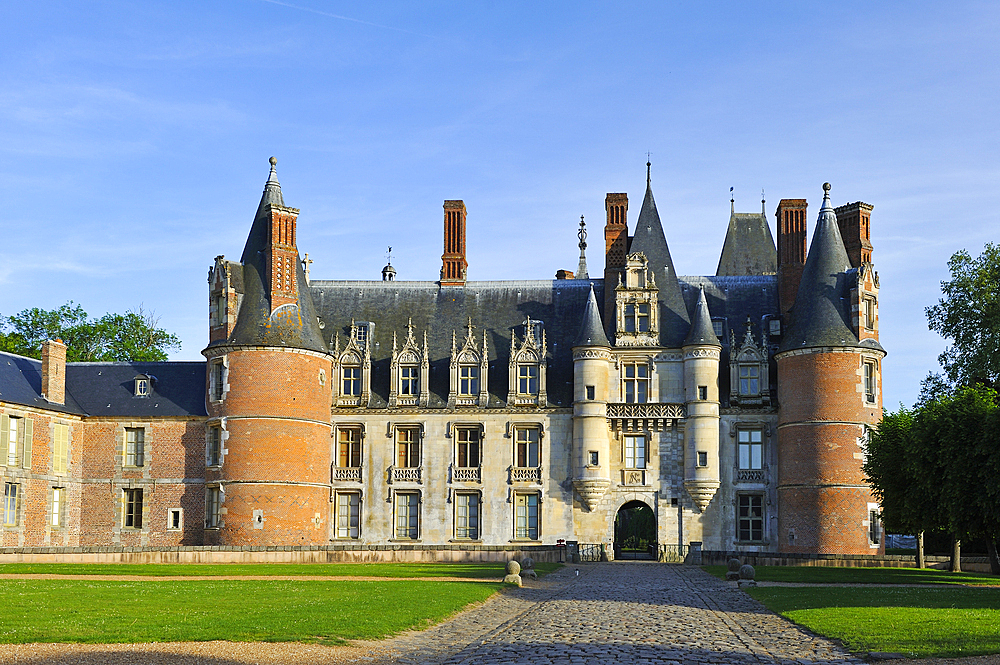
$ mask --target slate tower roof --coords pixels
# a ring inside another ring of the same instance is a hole
[[[764,211],[760,214],[752,213],[736,213],[733,209],[731,216],[716,275],[721,276],[734,276],[775,274],[777,270],[777,250]]]
[[[860,346],[881,348],[877,341],[870,340],[860,343],[852,328],[849,308],[850,279],[854,274],[829,197],[830,184],[824,183],[824,198],[803,271],[794,305],[790,313],[791,320],[778,351],[827,346]]]
[[[589,296],[583,313],[581,327],[573,346],[597,346],[610,347],[611,345],[605,333],[598,309],[596,297],[591,285]]]
[[[695,307],[694,317],[688,334],[684,342],[684,346],[705,345],[722,346],[714,332],[712,324],[711,316],[706,298],[704,286],[699,289],[699,294],[698,301]]]
[[[228,340],[220,340],[212,344],[230,344],[300,348],[321,352],[327,351],[318,323],[315,309],[301,263],[296,254],[295,268],[297,287],[297,301],[294,308],[272,309],[267,276],[267,260],[271,243],[271,207],[279,207],[296,214],[297,210],[285,208],[281,188],[276,175],[275,160],[272,156],[270,173],[241,258],[244,295],[233,332]]]
[[[648,260],[648,266],[654,275],[660,309],[660,344],[665,347],[680,348],[691,324],[683,298],[651,189],[649,170],[650,166],[647,162],[647,187],[631,244],[628,253],[642,252]],[[614,285],[606,285],[606,288],[614,288]]]

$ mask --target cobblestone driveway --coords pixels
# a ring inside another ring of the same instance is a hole
[[[620,663],[639,665],[655,663],[861,663],[830,641],[808,634],[763,607],[738,590],[696,568],[639,562],[617,562],[567,567],[523,589],[510,592],[429,631],[402,636],[383,644],[401,655],[394,662],[487,665],[506,663],[577,665]]]

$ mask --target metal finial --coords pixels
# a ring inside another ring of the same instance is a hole
[[[762,187],[762,194],[761,192],[762,200],[761,198],[762,206],[762,215],[766,215],[764,190]]]
[[[273,155],[268,160],[270,164],[270,171],[269,175],[268,182],[277,182],[276,170],[276,166],[277,160]]]
[[[587,234],[585,220],[583,215],[580,216],[578,236],[579,240],[580,256],[578,268],[576,275],[576,279],[590,279],[587,268],[585,251],[587,246]]]
[[[391,257],[392,247],[388,245],[388,248],[386,256],[387,260],[387,264],[391,265]]]
[[[734,213],[735,209],[734,200],[734,187],[731,186],[730,190],[731,196],[731,213]]]
[[[824,192],[828,193],[831,189],[832,188],[830,183],[826,181],[823,185],[823,188]]]
[[[651,179],[651,167],[650,154],[651,153],[647,152],[647,164],[646,162],[647,170],[647,186],[650,185]]]

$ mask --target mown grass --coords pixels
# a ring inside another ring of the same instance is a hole
[[[378,639],[412,628],[420,628],[442,620],[471,603],[483,601],[503,586],[498,583],[411,581],[284,581],[267,579],[250,581],[221,580],[189,581],[3,580],[0,585],[0,643],[60,642],[115,643],[222,640],[283,642],[292,641],[338,644],[355,639]]]
[[[898,652],[911,657],[954,657],[1000,653],[1000,589],[944,586],[938,588],[881,587],[760,587],[748,590],[749,594],[774,611],[818,634],[841,640],[852,651]]]
[[[386,563],[274,564],[64,564],[42,563],[18,564],[0,564],[0,574],[30,574],[152,576],[332,576],[403,578],[430,577],[500,578],[505,575],[503,562],[484,563]],[[535,569],[540,576],[561,567],[559,563],[535,563]]]
[[[860,584],[953,584],[1000,585],[1000,577],[982,573],[959,573],[930,569],[900,568],[846,568],[818,566],[761,566],[755,568],[755,580],[760,581],[829,584],[841,583]],[[704,566],[704,570],[721,579],[725,579],[726,566]]]

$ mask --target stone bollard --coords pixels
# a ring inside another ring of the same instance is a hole
[[[529,557],[526,557],[520,562],[521,570],[520,574],[522,578],[526,577],[530,577],[533,579],[537,579],[537,575],[533,568],[534,561]]]
[[[727,566],[726,579],[728,581],[738,581],[740,578],[740,573],[741,561],[735,557],[728,560]]]
[[[506,566],[506,575],[503,581],[506,584],[515,585],[518,587],[522,587],[522,580],[520,575],[521,567],[517,561],[511,559]]]
[[[747,587],[756,587],[757,585],[755,579],[755,569],[750,564],[745,564],[740,567],[738,572],[739,578],[738,585],[740,588]]]

